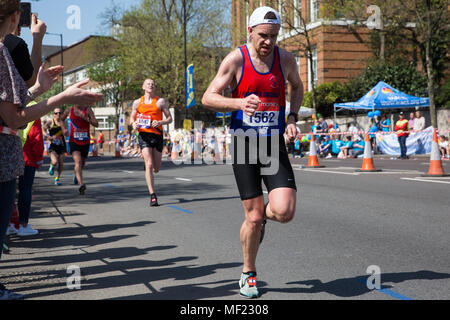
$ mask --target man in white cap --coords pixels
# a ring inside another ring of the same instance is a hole
[[[241,296],[255,299],[259,294],[256,284],[256,256],[264,234],[266,219],[286,223],[293,219],[296,206],[296,187],[294,174],[289,160],[283,136],[284,132],[291,140],[296,138],[297,129],[295,125],[303,98],[303,88],[295,58],[292,54],[276,46],[277,39],[281,25],[280,14],[270,7],[259,7],[250,16],[248,30],[250,37],[249,42],[230,53],[223,61],[216,76],[203,96],[202,103],[207,108],[219,112],[232,112],[231,130],[233,135],[233,170],[245,213],[245,218],[240,231],[240,237],[244,260],[243,270],[239,283]],[[276,162],[278,167],[275,173],[266,171],[268,166],[260,151],[263,147],[264,140],[270,148],[266,149],[271,165]],[[285,111],[286,103],[286,81],[290,84],[290,101],[291,111],[286,119]],[[265,205],[261,181],[267,186],[269,202]],[[232,90],[232,98],[224,97],[221,93],[229,86]],[[256,162],[249,161],[252,155],[253,145],[257,146]],[[239,152],[237,145],[238,140],[245,145],[245,151]],[[275,142],[278,148],[273,148]]]

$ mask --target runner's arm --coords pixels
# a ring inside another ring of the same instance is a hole
[[[303,101],[303,85],[299,75],[297,63],[294,56],[290,53],[283,50],[282,53],[282,61],[284,62],[282,65],[284,71],[285,69],[286,79],[291,88],[290,93],[290,112],[298,114],[298,112]],[[291,140],[295,138],[297,134],[296,122],[296,118],[292,116],[288,116],[286,128],[286,131],[289,138]]]
[[[160,108],[164,114],[165,116],[165,120],[159,121],[159,125],[165,125],[170,123],[173,121],[172,116],[168,107],[167,106],[165,99],[162,99],[162,98],[158,100],[157,104],[158,108]]]
[[[304,95],[304,91],[303,84],[300,77],[298,70],[298,66],[294,56],[288,52],[283,53],[285,63],[283,66],[283,71],[286,75],[286,79],[289,84],[291,89],[290,96],[290,108],[291,112],[298,113],[299,110],[303,101]]]
[[[87,110],[87,116],[90,124],[97,128],[99,125],[94,113],[91,107],[88,107]]]
[[[139,103],[139,99],[138,99],[133,102],[132,111],[130,118],[130,125],[132,125],[133,129],[136,130],[137,128],[136,120],[137,114],[137,110]]]

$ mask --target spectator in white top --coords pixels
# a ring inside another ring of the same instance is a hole
[[[421,115],[420,111],[416,111],[415,116],[416,114],[416,117],[414,123],[414,128],[413,126],[414,131],[419,131],[424,129],[425,127],[425,118],[422,116]]]

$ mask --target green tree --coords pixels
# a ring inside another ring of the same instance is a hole
[[[386,39],[378,41],[376,37],[372,37],[372,45],[390,45],[390,50],[381,52],[378,56],[384,62],[385,53],[391,53],[391,62],[402,60],[405,52],[410,52],[414,65],[417,61],[417,51],[420,52],[421,61],[427,77],[427,88],[430,105],[431,120],[433,127],[437,127],[435,96],[440,90],[440,84],[445,77],[445,73],[448,69],[449,61],[448,49],[450,40],[448,0],[396,0],[388,1],[376,0],[370,1],[348,0],[324,0],[325,5],[331,17],[336,17],[340,15],[348,19],[354,19],[354,25],[362,26],[369,16],[367,9],[369,4],[377,5],[379,9],[380,27],[376,32],[380,32]]]
[[[120,43],[120,61],[125,67],[132,83],[137,84],[149,77],[154,79],[160,94],[172,105],[183,111],[185,107],[185,85],[183,15],[183,8],[181,0],[143,0],[140,5],[123,12],[111,9],[108,15],[111,22],[119,27],[116,38]],[[224,0],[186,0],[187,34],[187,64],[194,64],[195,91],[203,93],[216,70],[216,60],[223,54],[221,46],[227,42],[230,26],[224,22],[223,13]]]

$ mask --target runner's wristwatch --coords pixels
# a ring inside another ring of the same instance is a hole
[[[288,115],[287,120],[290,116],[294,116],[295,122],[298,122],[298,113],[292,112],[291,111]]]

